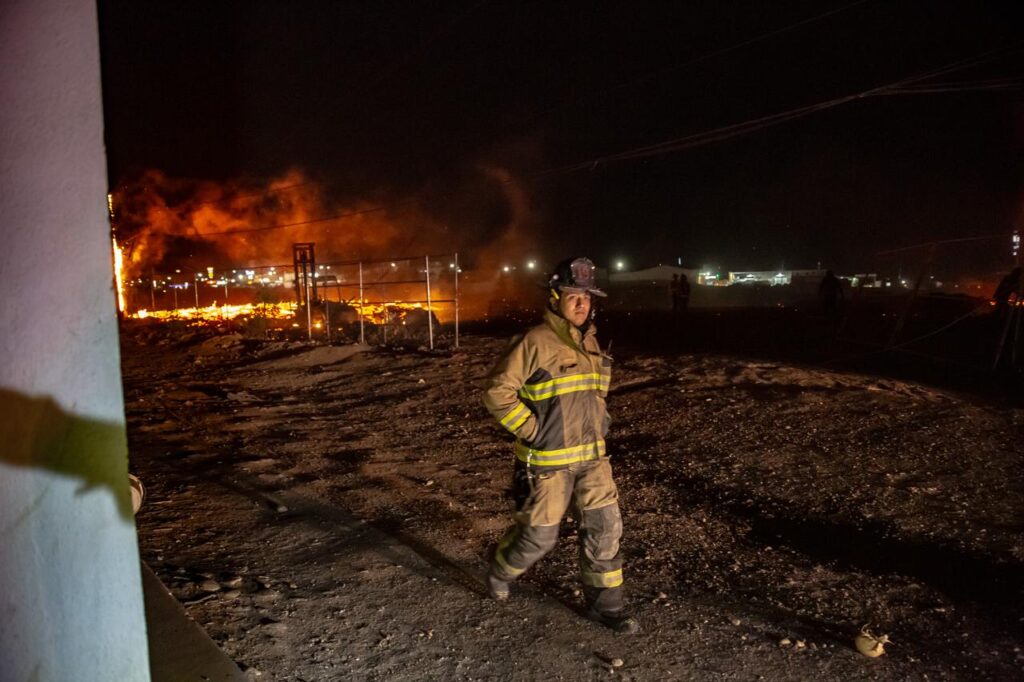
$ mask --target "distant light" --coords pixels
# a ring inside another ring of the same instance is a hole
[[[391,262],[391,264],[390,264],[392,268],[394,268],[396,267],[396,263],[395,262]]]
[[[536,262],[532,260],[531,260],[527,262],[526,267],[531,270],[533,270],[536,266]]]
[[[616,261],[615,265],[616,269],[621,271],[625,268],[625,264],[624,261],[618,260],[620,261]]]
[[[502,267],[502,271],[506,273],[510,272],[510,267],[506,265]]]

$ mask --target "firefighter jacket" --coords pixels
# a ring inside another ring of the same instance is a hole
[[[483,400],[486,407],[502,426],[516,436],[515,456],[529,466],[560,468],[606,456],[605,438],[610,422],[605,401],[610,383],[611,358],[600,350],[592,324],[583,332],[549,309],[544,322],[514,339],[489,374]]]

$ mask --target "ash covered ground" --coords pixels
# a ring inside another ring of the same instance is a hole
[[[508,605],[485,599],[480,581],[490,550],[509,522],[510,441],[480,406],[481,380],[506,340],[487,336],[463,337],[461,349],[440,352],[260,341],[152,326],[126,327],[122,337],[131,467],[145,482],[149,497],[137,517],[142,557],[250,678],[264,680],[665,680],[944,680],[1020,679],[1024,658],[1024,475],[1024,410],[1008,402],[904,381],[773,361],[631,349],[617,352],[609,406],[614,420],[608,443],[622,500],[627,588],[645,630],[636,637],[618,637],[581,617],[575,565],[575,523],[567,519],[558,548],[522,580]],[[851,645],[863,625],[893,639],[882,658],[865,659]]]

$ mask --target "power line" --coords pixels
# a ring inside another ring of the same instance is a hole
[[[229,201],[233,201],[241,199],[259,198],[308,186],[322,184],[318,181],[307,181],[281,187],[263,190],[256,192],[239,194],[220,199],[210,200],[191,205],[194,206],[200,206],[221,204]]]
[[[875,0],[857,0],[850,3],[766,32],[734,44],[713,50],[673,65],[643,74],[638,77],[598,91],[590,93],[590,97],[605,95],[633,86],[640,85],[653,79],[767,40],[865,4]],[[423,51],[490,0],[481,0],[439,28],[421,44],[368,80],[373,83],[371,90],[390,78],[410,61],[413,56]],[[311,185],[331,186],[341,181],[324,182],[310,181],[269,190],[204,202],[195,205],[213,205],[237,199],[261,197]],[[530,114],[522,123],[528,123],[560,109],[579,98],[569,98],[553,106]],[[474,134],[462,139],[478,136]]]
[[[383,211],[394,206],[412,202],[413,198],[404,200],[385,205],[380,205],[319,218],[283,224],[278,224],[258,227],[233,229],[210,232],[194,232],[190,234],[183,234],[159,230],[149,232],[146,236],[155,235],[159,236],[204,237],[253,233],[317,224],[349,217],[373,213]],[[135,237],[126,239],[126,243],[133,241]]]
[[[913,245],[880,251],[875,253],[875,256],[880,256],[903,252],[931,246],[952,244],[957,243],[965,243],[969,242],[991,240],[999,238],[1006,238],[1012,236],[1012,231],[992,234],[968,237],[931,241]]]
[[[648,72],[637,77],[602,90],[590,93],[589,99],[613,93],[629,87],[640,85],[658,77],[692,66],[789,32],[875,0],[858,0],[851,3],[758,35],[740,42],[710,51],[671,66]],[[528,123],[538,118],[546,116],[580,98],[568,98],[558,104],[530,115],[523,122]]]
[[[546,171],[542,175],[560,174],[589,169],[615,161],[630,160],[659,156],[727,139],[776,125],[817,112],[833,108],[852,101],[874,96],[894,93],[906,86],[990,61],[1010,48],[1006,47],[992,50],[887,84],[849,95],[762,117],[671,139],[661,142],[598,157]]]
[[[592,169],[611,162],[640,159],[664,155],[750,133],[856,100],[874,96],[898,93],[901,88],[990,61],[1011,49],[1017,49],[1016,45],[992,50],[896,81],[857,93],[742,122],[708,130],[560,167],[545,170],[529,175],[535,179]],[[201,233],[195,233],[189,236],[202,237],[254,233],[323,223],[354,216],[384,211],[394,207],[419,201],[417,196],[406,199],[315,219],[290,223]],[[182,236],[175,233],[151,232],[168,236]],[[514,180],[503,180],[500,185],[510,184]]]
[[[387,66],[378,71],[375,75],[367,79],[368,87],[356,91],[355,95],[369,95],[411,62],[413,58],[424,52],[444,35],[450,32],[460,23],[491,0],[480,0],[472,6],[454,16],[437,29],[417,46],[410,50]]]

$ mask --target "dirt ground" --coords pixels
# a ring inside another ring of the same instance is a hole
[[[624,509],[626,585],[644,631],[635,637],[619,637],[579,616],[574,522],[565,522],[559,547],[522,580],[507,605],[486,600],[479,582],[489,552],[508,523],[512,443],[480,406],[481,380],[505,340],[480,336],[463,337],[461,349],[436,352],[262,341],[130,326],[122,336],[131,466],[147,485],[147,502],[137,517],[142,557],[250,678],[262,680],[936,680],[1020,680],[1024,657],[1024,409],[902,381],[801,366],[712,355],[617,352],[609,404],[614,422],[608,443]],[[864,625],[892,640],[881,659],[863,658],[851,645]]]

